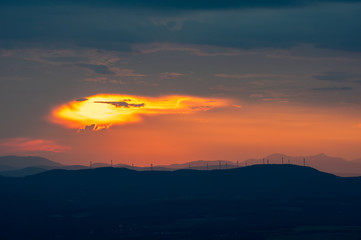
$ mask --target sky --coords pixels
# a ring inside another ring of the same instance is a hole
[[[196,160],[243,160],[279,152],[289,155],[298,156],[322,153],[351,160],[361,156],[361,0],[274,0],[217,1],[207,0],[131,0],[94,0],[14,1],[2,0],[0,7],[0,155],[31,155],[42,156],[64,164],[87,164],[91,161],[120,163],[140,165],[181,163]]]

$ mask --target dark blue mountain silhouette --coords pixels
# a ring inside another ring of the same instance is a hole
[[[342,226],[361,226],[359,202],[361,201],[361,178],[343,178],[307,167],[286,164],[282,165],[269,164],[222,170],[201,171],[195,170],[160,171],[138,171],[122,168],[103,168],[80,170],[52,170],[35,175],[20,178],[0,177],[0,205],[2,209],[0,239],[163,239],[266,239],[276,233],[285,236],[290,233],[291,229],[306,225],[316,228],[321,225],[332,226],[321,232],[326,239]],[[354,237],[361,233],[358,229],[342,230],[343,237]],[[307,234],[301,230],[298,234]]]
[[[0,165],[8,166],[9,167],[14,169],[18,169],[30,167],[41,166],[58,167],[62,166],[60,163],[54,162],[42,157],[30,156],[1,156],[0,159]]]

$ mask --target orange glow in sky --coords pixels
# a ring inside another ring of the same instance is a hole
[[[361,129],[356,127],[360,119],[358,115],[349,113],[348,110],[342,109],[331,110],[298,106],[265,103],[264,106],[244,104],[242,108],[232,107],[224,107],[207,111],[201,111],[194,114],[166,114],[149,117],[145,121],[134,124],[129,124],[106,131],[83,131],[78,134],[71,134],[64,142],[73,148],[68,151],[61,153],[61,160],[74,164],[74,159],[80,163],[85,164],[90,161],[108,163],[111,158],[114,163],[135,164],[139,166],[147,166],[151,163],[156,164],[182,163],[194,160],[245,160],[249,158],[261,158],[273,153],[281,153],[293,156],[305,156],[323,153],[333,156],[340,156],[351,160],[360,157]],[[170,112],[188,113],[193,105],[187,105],[185,109]],[[99,104],[106,106],[110,104]],[[143,117],[144,113],[138,116]]]
[[[41,152],[61,152],[66,151],[70,149],[70,147],[60,145],[50,140],[41,139],[21,138],[10,138],[12,139],[8,139],[0,141],[0,152],[2,153],[9,154],[16,153]]]
[[[118,125],[138,122],[142,120],[142,116],[172,114],[187,114],[200,111],[206,111],[216,107],[220,107],[228,105],[229,101],[225,99],[215,99],[187,96],[177,96],[177,95],[158,97],[147,97],[110,94],[99,94],[75,100],[57,107],[52,112],[51,121],[62,125],[69,128],[83,128],[91,126],[92,130],[97,130],[110,127],[112,125]]]

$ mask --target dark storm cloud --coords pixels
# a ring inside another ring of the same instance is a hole
[[[104,65],[88,64],[82,63],[78,63],[80,64],[76,64],[76,66],[88,69],[94,72],[94,73],[103,74],[109,74],[111,75],[116,74],[113,71],[109,70],[109,68],[108,67]]]
[[[242,0],[244,1],[236,0],[163,0],[88,0],[55,0],[51,1],[45,0],[16,0],[18,1],[10,0],[1,0],[0,5],[8,5],[12,6],[23,5],[43,5],[79,5],[102,6],[126,8],[141,8],[162,9],[191,10],[214,9],[224,9],[247,8],[271,8],[294,7],[298,7],[318,4],[323,3],[332,3],[336,2],[349,3],[360,2],[360,0],[270,0]]]
[[[321,88],[313,88],[314,91],[323,91],[321,92],[326,91],[326,92],[329,91],[348,91],[354,89],[351,87],[323,87]]]
[[[341,4],[343,1],[223,1],[104,1],[92,1],[88,5],[86,1],[64,1],[39,4],[23,6],[29,1],[18,1],[10,6],[10,1],[4,3],[0,11],[0,48],[85,48],[93,48],[126,51],[131,51],[134,44],[163,43],[192,44],[236,48],[240,49],[261,48],[288,48],[303,44],[307,44],[322,48],[355,51],[361,51],[361,17],[360,13],[361,7],[360,1],[347,1],[354,4]],[[164,9],[171,7],[177,10],[194,9],[199,11],[159,11],[154,8]],[[235,10],[251,6],[252,10],[245,11]],[[305,7],[293,8],[280,8],[301,5]],[[93,70],[104,72],[106,69]],[[95,8],[94,4],[103,6]],[[208,12],[204,9],[215,9]],[[113,5],[118,7],[109,7]]]

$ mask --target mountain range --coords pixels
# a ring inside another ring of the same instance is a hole
[[[145,167],[123,164],[114,164],[113,167],[122,168],[126,168],[141,171],[151,170],[164,171],[173,171],[179,169],[211,170],[216,169],[224,169],[261,164],[277,164],[306,165],[324,172],[332,173],[339,176],[343,176],[347,177],[352,176],[361,176],[361,159],[357,159],[352,161],[348,161],[341,158],[328,156],[324,154],[320,154],[312,156],[300,156],[296,157],[283,154],[277,153],[265,157],[261,159],[250,159],[243,161],[234,162],[226,160],[201,160],[188,162],[180,164],[161,165],[157,165]],[[0,176],[8,176],[21,177],[39,173],[54,169],[64,169],[71,170],[88,169],[90,166],[78,165],[64,165],[41,157],[29,156],[2,156],[0,159]],[[93,163],[92,168],[110,167],[110,164],[102,163]]]
[[[266,157],[262,159],[250,159],[241,163],[243,163],[244,166],[246,162],[248,165],[259,164],[263,164],[263,159],[267,164],[267,160],[271,164],[282,164],[282,157],[284,164],[306,165],[319,170],[330,173],[340,176],[361,176],[361,159],[350,161],[348,161],[338,157],[331,157],[324,154],[320,154],[312,156],[302,156],[296,157],[290,156],[283,154],[279,153],[277,154],[273,154]]]

